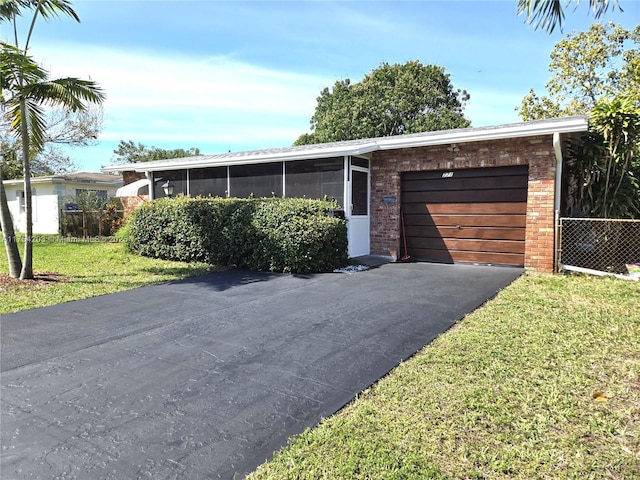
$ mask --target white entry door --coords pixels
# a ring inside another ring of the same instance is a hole
[[[348,253],[350,257],[355,257],[370,254],[370,242],[369,189],[369,170],[361,167],[351,166],[350,170],[348,191],[349,195],[349,203],[347,223],[348,233]]]

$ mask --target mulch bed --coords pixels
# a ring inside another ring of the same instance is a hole
[[[8,287],[17,286],[25,286],[39,288],[45,287],[52,283],[68,281],[66,277],[60,274],[52,272],[42,272],[40,273],[34,273],[34,278],[27,280],[21,280],[18,278],[13,278],[6,274],[0,274],[0,291],[4,290]]]

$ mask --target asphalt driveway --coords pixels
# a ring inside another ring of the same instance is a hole
[[[331,415],[363,390],[519,276],[522,269],[500,267],[411,263],[386,265],[359,273],[299,276],[230,271],[1,317],[1,478],[151,479],[241,478],[271,456],[287,439]]]

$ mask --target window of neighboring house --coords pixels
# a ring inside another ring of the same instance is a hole
[[[18,190],[16,193],[16,199],[18,203],[18,210],[20,215],[22,216],[26,211],[26,207],[24,191]]]
[[[18,190],[16,193],[16,198],[18,202],[18,208],[19,216],[22,217],[26,216],[26,203],[24,191]],[[37,219],[37,202],[36,189],[32,187],[32,220],[35,222]]]
[[[85,194],[89,192],[95,192],[96,196],[96,198],[102,200],[102,201],[106,201],[108,197],[108,193],[107,190],[89,189],[75,189],[76,195],[76,197]]]

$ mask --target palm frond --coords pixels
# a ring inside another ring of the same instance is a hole
[[[518,5],[518,14],[525,14],[527,23],[532,25],[536,29],[540,28],[551,34],[554,30],[556,26],[562,27],[565,15],[560,0],[519,0]],[[593,2],[598,0],[589,0]]]
[[[623,10],[619,5],[618,0],[589,0],[590,6],[590,10],[593,11],[596,18],[599,18],[610,10],[614,10],[617,6],[622,12]]]
[[[57,18],[63,15],[70,17],[80,23],[80,18],[72,7],[70,0],[44,0],[40,5],[39,12],[42,17],[46,19],[53,18]],[[31,3],[35,5],[37,1],[32,1]]]
[[[15,17],[20,16],[21,11],[20,8],[21,7],[20,2],[9,0],[0,0],[0,22],[5,21],[12,21]]]
[[[0,87],[3,90],[13,90],[18,89],[23,85],[45,81],[48,77],[49,73],[41,67],[30,57],[14,46],[0,40]]]
[[[0,0],[0,19],[6,19],[8,20],[21,15],[23,11],[32,11],[37,8],[39,15],[46,19],[57,18],[63,15],[70,17],[78,22],[80,21],[79,17],[72,7],[69,0],[39,0]]]
[[[532,25],[536,29],[540,28],[551,34],[557,25],[562,31],[562,27],[565,17],[564,10],[560,0],[518,0],[518,15],[525,14],[527,23]],[[595,18],[599,18],[610,10],[618,8],[622,11],[617,0],[589,0],[589,10],[594,13]],[[573,0],[576,4],[576,9],[581,0]],[[572,1],[566,0],[565,4],[568,5]]]
[[[85,102],[100,103],[106,98],[103,90],[94,82],[90,80],[84,80],[72,77],[68,77],[49,81],[37,83],[25,86],[25,95],[29,98],[41,104],[53,106],[62,106],[73,111],[82,111],[86,109]]]
[[[21,127],[23,119],[26,118],[30,148],[34,151],[39,151],[43,149],[46,130],[46,113],[40,104],[27,100],[25,103],[27,112],[23,112],[18,99],[14,99],[6,105],[6,116],[10,123],[10,130],[12,134],[17,140],[21,140]]]

